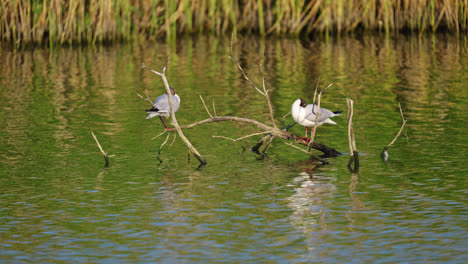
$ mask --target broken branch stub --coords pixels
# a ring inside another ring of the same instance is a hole
[[[91,133],[97,145],[100,150],[100,151],[104,158],[105,162],[105,168],[109,167],[109,157],[105,151],[104,151],[99,142],[97,138],[93,132],[92,130]]]
[[[359,169],[359,157],[356,146],[355,142],[354,131],[352,124],[353,112],[353,100],[352,100],[348,98],[345,100],[347,101],[348,111],[348,134],[350,153],[351,156],[347,165],[348,169],[352,172],[357,172]],[[354,161],[354,170],[351,166]]]

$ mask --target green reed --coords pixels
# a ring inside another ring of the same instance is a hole
[[[359,0],[355,1],[333,0],[202,0],[195,1],[185,0],[8,0],[2,0],[0,4],[0,39],[18,44],[25,43],[38,43],[46,41],[50,43],[97,43],[129,39],[136,37],[151,38],[174,38],[177,34],[197,32],[210,32],[218,35],[229,34],[234,30],[262,35],[294,36],[311,33],[342,34],[358,30],[363,31],[380,31],[389,34],[402,31],[421,33],[428,32],[445,31],[459,33],[468,31],[468,0]]]

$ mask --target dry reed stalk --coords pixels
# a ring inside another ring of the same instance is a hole
[[[37,1],[15,0],[5,0],[0,2],[0,28],[1,38],[8,41],[26,43],[48,41],[52,43],[81,42],[85,40],[89,43],[126,39],[138,36],[154,38],[165,35],[172,40],[177,33],[207,31],[221,35],[233,30],[264,35],[272,34],[293,36],[313,32],[320,32],[340,34],[358,29],[369,31],[383,31],[388,34],[406,30],[421,33],[429,31],[446,30],[459,33],[468,31],[468,0],[425,0],[421,1],[405,0],[394,1],[390,0],[357,1],[331,0],[293,1],[249,0],[230,1],[226,0],[200,0],[196,1],[182,0],[136,0],[132,1],[116,0],[43,0]]]

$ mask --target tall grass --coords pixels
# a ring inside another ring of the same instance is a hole
[[[198,0],[1,0],[0,5],[0,39],[19,43],[42,42],[47,41],[51,43],[82,42],[96,43],[134,38],[174,38],[177,34],[197,32],[210,32],[221,35],[235,30],[263,35],[290,35],[308,34],[314,32],[340,34],[357,30],[368,31],[381,31],[387,34],[403,31],[420,33],[433,31],[468,32],[468,0],[357,0],[353,1],[339,0]]]

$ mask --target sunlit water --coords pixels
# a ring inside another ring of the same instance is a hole
[[[322,96],[322,107],[346,111],[346,97],[354,100],[354,126],[358,150],[361,154],[359,172],[351,173],[346,167],[349,157],[346,116],[335,117],[336,125],[325,125],[317,129],[316,140],[345,153],[323,165],[277,138],[273,141],[264,160],[248,150],[262,136],[255,136],[235,143],[214,135],[236,138],[261,131],[249,125],[225,122],[202,125],[183,131],[209,163],[205,168],[197,171],[198,161],[192,156],[189,163],[187,149],[178,136],[173,143],[173,132],[158,156],[158,150],[167,135],[151,140],[163,130],[158,119],[145,120],[148,104],[135,93],[154,98],[163,92],[163,84],[158,76],[140,68],[140,62],[159,70],[169,54],[168,79],[182,99],[181,107],[177,115],[179,123],[188,124],[209,117],[200,100],[201,94],[212,112],[214,101],[217,114],[252,118],[270,124],[267,106],[263,97],[246,82],[229,58],[229,39],[204,38],[178,39],[175,45],[149,42],[101,47],[64,48],[0,51],[0,261],[6,263],[51,263],[72,262],[117,263],[140,262],[179,263],[233,262],[286,263],[435,263],[440,262],[463,263],[468,259],[468,214],[467,157],[468,47],[466,38],[442,36],[415,38],[402,36],[396,39],[361,37],[311,41],[239,38],[235,51],[254,82],[261,87],[259,63],[263,64],[265,77],[279,126],[296,98],[312,99],[317,79],[321,78],[321,87],[334,83]],[[390,143],[402,125],[398,105],[399,101],[408,122],[401,135],[390,148],[387,163],[379,157],[383,147]],[[112,156],[108,169],[89,131],[94,131],[105,150]],[[304,129],[296,125],[291,131],[302,136]],[[265,58],[262,62],[261,46],[265,46]],[[289,115],[285,123],[293,123]]]

